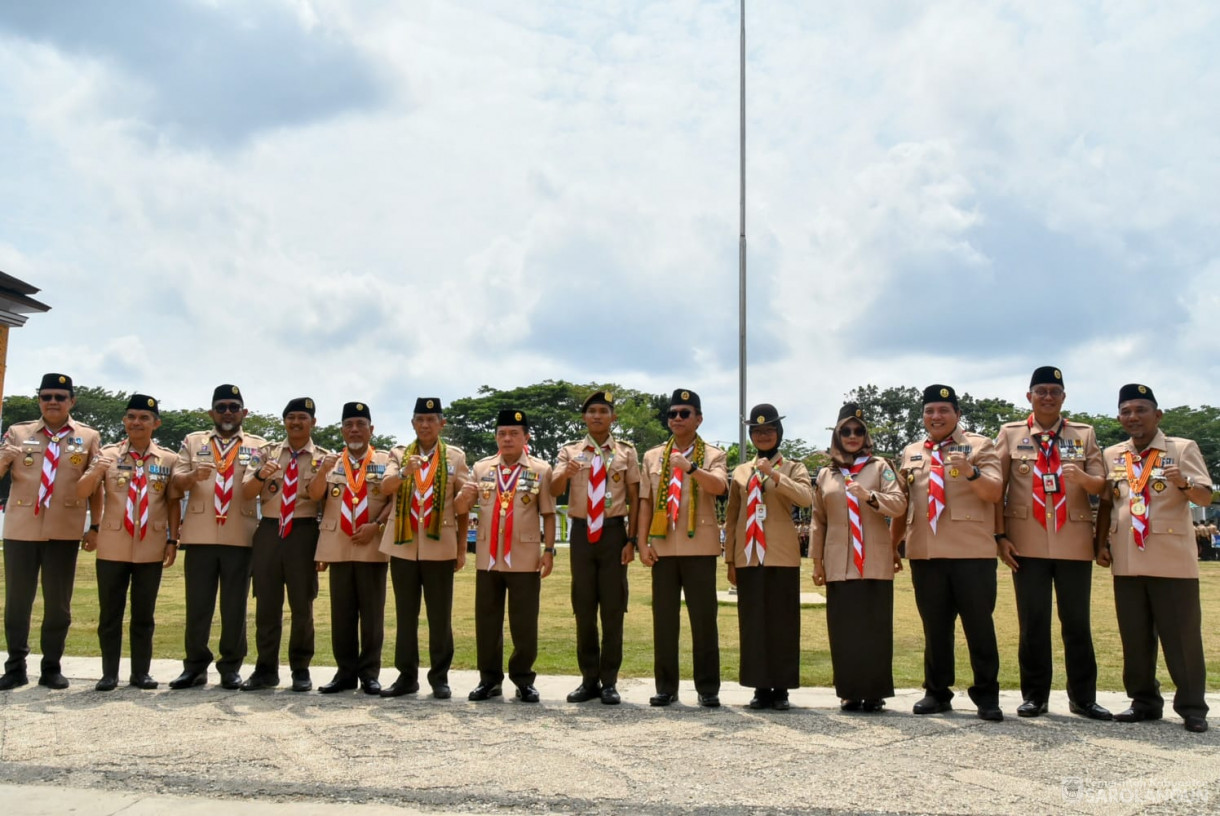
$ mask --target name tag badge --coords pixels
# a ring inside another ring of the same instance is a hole
[[[1045,493],[1050,494],[1058,494],[1061,490],[1061,486],[1058,474],[1048,473],[1043,475],[1042,479]]]
[[[923,456],[922,454],[912,454],[910,457],[910,461],[915,462],[913,461],[918,461],[922,460]]]
[[[760,504],[756,509],[756,517],[758,521],[763,522],[766,520],[767,514],[767,506]]]

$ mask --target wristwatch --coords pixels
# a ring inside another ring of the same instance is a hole
[[[973,481],[977,479],[981,476],[981,471],[976,464],[973,468],[972,474],[966,478],[966,481]]]
[[[1193,477],[1187,477],[1185,486],[1180,487],[1179,489],[1184,491],[1188,491],[1192,489],[1196,486]]]
[[[687,473],[688,475],[692,475],[698,468],[697,464],[691,461],[691,466]]]
[[[869,497],[866,503],[871,507],[875,509],[879,507],[879,501],[875,492],[870,492]]]
[[[94,532],[98,532],[100,528],[99,524],[90,524],[89,529],[89,531]]]
[[[543,552],[546,554],[550,554],[553,556],[555,555],[556,551],[554,547],[546,547]]]

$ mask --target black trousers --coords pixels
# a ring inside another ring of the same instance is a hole
[[[855,579],[827,582],[826,587],[826,618],[835,689],[840,699],[859,700],[881,700],[894,696],[893,666],[893,581],[877,579]]]
[[[388,564],[384,562],[337,562],[329,565],[332,624],[332,647],[337,666],[337,678],[377,679],[380,671],[382,649],[384,641],[384,613]]]
[[[932,697],[945,702],[954,696],[951,688],[955,683],[954,639],[956,620],[960,615],[968,647],[974,678],[967,693],[978,706],[998,704],[998,681],[999,659],[993,619],[997,591],[996,560],[992,558],[978,559],[931,559],[910,561],[916,603],[922,620],[925,639],[925,680],[923,686]]]
[[[426,607],[429,635],[429,669],[427,677],[430,686],[448,685],[448,674],[454,655],[454,643],[452,623],[455,559],[432,561],[391,558],[389,570],[395,594],[397,627],[394,662],[399,674],[409,681],[418,683],[418,671],[420,662],[418,634],[421,600]]]
[[[1123,680],[1133,708],[1147,712],[1160,712],[1164,706],[1156,675],[1157,641],[1159,637],[1167,668],[1176,687],[1173,708],[1181,716],[1205,716],[1209,709],[1204,697],[1206,690],[1206,674],[1201,631],[1201,612],[1198,580],[1157,577],[1114,576],[1114,587],[1116,610],[1124,658]]]
[[[283,605],[286,593],[290,611],[290,629],[288,649],[289,665],[292,672],[308,671],[315,649],[313,603],[318,593],[318,579],[314,559],[319,532],[316,519],[294,519],[292,529],[286,540],[279,537],[279,519],[263,518],[253,537],[252,574],[253,591],[256,603],[256,674],[278,675],[283,623]]]
[[[250,582],[251,548],[212,544],[189,544],[184,547],[184,568],[186,608],[185,648],[184,671],[205,672],[215,657],[208,646],[218,591],[220,596],[221,631],[216,669],[222,673],[239,671],[247,651],[246,613]]]
[[[134,563],[97,559],[96,570],[99,599],[99,621],[97,630],[102,657],[102,676],[117,678],[122,648],[123,623],[129,587],[131,596],[130,649],[131,656],[130,671],[132,676],[148,674],[152,660],[155,608],[162,575],[162,562]]]
[[[32,610],[41,574],[44,613],[41,629],[40,647],[42,654],[41,670],[43,674],[59,673],[67,634],[71,621],[71,605],[79,540],[28,541],[7,539],[3,543],[3,557],[5,572],[5,609],[4,620],[8,658],[5,664],[5,673],[25,674],[28,653]]]
[[[759,689],[789,690],[799,687],[800,619],[800,567],[755,566],[736,569],[740,647],[740,684]]]
[[[477,658],[481,684],[500,684],[504,677],[504,644],[503,629],[506,601],[513,649],[508,661],[508,677],[517,687],[532,686],[536,678],[533,666],[537,656],[541,576],[539,572],[504,572],[493,570],[478,570],[476,577],[475,615]]]
[[[677,696],[679,688],[679,647],[680,609],[684,593],[691,631],[694,684],[698,693],[704,695],[718,694],[720,682],[719,637],[718,631],[716,585],[718,556],[670,556],[658,558],[651,570],[654,642],[654,672],[656,692]]]
[[[1044,702],[1048,699],[1052,682],[1051,609],[1053,588],[1064,646],[1068,696],[1070,700],[1083,706],[1096,701],[1097,667],[1091,632],[1090,614],[1092,561],[1018,557],[1019,570],[1013,576],[1020,633],[1018,655],[1022,695],[1024,699]]]
[[[627,531],[624,517],[605,518],[600,540],[595,544],[589,544],[587,522],[583,519],[571,519],[570,553],[572,578],[571,589],[571,603],[576,622],[577,660],[584,685],[590,688],[598,686],[616,686],[623,655],[623,628],[628,599],[627,566],[621,563],[623,548],[626,544]],[[600,612],[601,637],[599,645],[598,621]]]

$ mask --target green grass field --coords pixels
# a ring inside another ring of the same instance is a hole
[[[554,573],[543,582],[538,673],[577,675],[574,627],[569,598],[570,576],[565,550],[560,549]],[[898,575],[895,587],[895,684],[913,689],[922,683],[922,633],[908,570]],[[631,600],[625,630],[623,676],[650,677],[652,673],[650,586],[647,570],[636,561],[630,566]],[[1092,604],[1094,640],[1099,667],[1099,689],[1121,690],[1121,647],[1114,615],[1112,583],[1107,570],[1094,569]],[[98,655],[95,565],[93,554],[80,553],[73,607],[74,620],[67,645],[68,654],[82,656]],[[181,560],[165,573],[159,598],[154,653],[157,658],[182,659],[182,635],[185,613]],[[832,679],[823,607],[802,609],[801,680],[805,686],[831,686]],[[1008,570],[1001,567],[995,619],[1001,659],[1001,687],[1018,688],[1017,649],[1018,633],[1012,584]],[[456,576],[454,622],[456,649],[454,668],[475,668],[474,617],[474,569],[470,565]],[[1218,689],[1216,666],[1220,668],[1220,638],[1212,628],[1220,618],[1220,562],[1200,563],[1205,652],[1212,671],[1208,689]],[[737,678],[739,655],[736,607],[727,603],[720,607],[721,674],[727,683]],[[315,612],[319,664],[331,664],[328,580],[324,572]],[[392,587],[388,591],[382,680],[393,680],[394,606]],[[971,677],[965,645],[959,626],[957,658],[958,685],[964,688]],[[1056,634],[1054,689],[1065,688],[1061,651]],[[684,620],[682,667],[686,677],[690,673],[689,633]],[[31,643],[36,648],[42,601],[37,601]],[[253,651],[254,603],[251,599],[248,613],[250,644]],[[1172,687],[1162,662],[1159,675],[1164,685]],[[803,590],[814,591],[806,566]],[[286,628],[281,662],[287,665]],[[421,631],[421,645],[426,662],[426,633]],[[217,619],[213,631],[213,648],[220,627]],[[721,571],[720,588],[729,587]],[[248,655],[247,672],[255,655]]]

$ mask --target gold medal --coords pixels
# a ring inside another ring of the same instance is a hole
[[[615,472],[612,476],[612,481],[616,482],[616,483],[620,481],[621,479],[621,474],[617,472]]]
[[[522,504],[525,505],[529,504],[531,500],[531,496],[527,493],[526,495],[522,496]]]
[[[1159,480],[1153,482],[1152,486],[1154,491],[1158,493],[1163,492],[1166,488],[1166,482]]]
[[[955,467],[950,469],[949,474],[952,478],[956,478],[960,475],[960,471]]]
[[[128,482],[127,476],[120,476],[117,480],[118,487],[122,488],[126,486]]]
[[[32,456],[27,454],[23,460],[24,465],[28,466],[32,466],[34,464],[34,460]]]
[[[164,488],[164,483],[159,481],[153,482],[153,490],[158,493],[163,492]]]
[[[1146,511],[1146,506],[1142,497],[1138,497],[1132,501],[1130,508],[1132,515],[1144,515]]]
[[[73,466],[79,466],[83,463],[84,459],[83,455],[77,453],[70,456],[70,461]]]
[[[1026,475],[1030,473],[1031,469],[1026,461],[1022,461],[1018,468],[1018,472],[1022,475]]]

